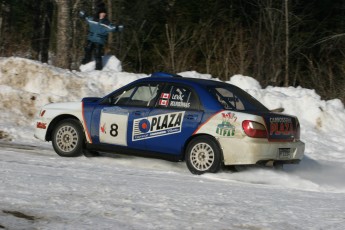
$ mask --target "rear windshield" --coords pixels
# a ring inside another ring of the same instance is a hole
[[[243,90],[237,87],[231,85],[229,86],[225,86],[213,87],[209,89],[212,95],[216,96],[215,97],[223,107],[225,109],[244,111],[260,111],[265,112],[269,111],[266,107],[249,94]]]

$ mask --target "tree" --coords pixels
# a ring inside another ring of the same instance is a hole
[[[288,4],[288,0],[284,0],[285,2],[284,6],[285,10],[285,74],[284,85],[285,87],[289,86],[289,15]]]
[[[69,0],[55,0],[57,5],[57,44],[56,55],[55,59],[54,64],[59,67],[69,69],[71,65],[71,55],[70,51],[71,45],[71,30],[70,9],[71,9],[70,5],[71,1]]]
[[[245,74],[256,78],[263,87],[269,85],[290,86],[301,86],[315,89],[324,98],[340,97],[345,101],[345,31],[345,0],[312,0],[308,1],[268,0],[141,0],[0,0],[0,56],[19,56],[52,63],[63,68],[78,69],[82,55],[87,33],[87,25],[78,16],[78,10],[84,10],[92,16],[100,2],[106,3],[109,18],[113,23],[126,25],[123,33],[115,33],[109,36],[106,54],[115,54],[122,62],[123,68],[127,71],[148,73],[159,70],[175,72],[193,70],[203,73],[208,73],[225,81],[234,74]]]

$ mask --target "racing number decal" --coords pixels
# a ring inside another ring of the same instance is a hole
[[[111,136],[116,137],[118,134],[118,125],[117,124],[113,124],[109,127],[111,127],[110,134]]]
[[[100,120],[99,135],[100,142],[103,143],[113,144],[127,146],[127,131],[128,115],[124,114],[117,114],[104,112],[102,111]]]

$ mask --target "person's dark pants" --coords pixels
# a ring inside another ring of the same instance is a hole
[[[84,49],[85,53],[85,55],[82,61],[82,64],[85,64],[91,61],[92,57],[93,50],[95,50],[94,54],[95,58],[96,66],[96,70],[102,70],[103,67],[102,62],[102,57],[104,53],[103,46],[103,45],[89,41],[88,40],[87,44]]]

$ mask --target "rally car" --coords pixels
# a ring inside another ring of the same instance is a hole
[[[45,105],[40,112],[36,125],[35,137],[44,141],[51,141],[54,149],[58,155],[65,157],[75,157],[87,152],[113,152],[129,154],[141,154],[150,155],[177,160],[185,160],[188,168],[193,174],[201,174],[207,172],[215,173],[220,170],[222,166],[269,165],[280,166],[287,164],[299,163],[303,156],[305,145],[300,139],[300,126],[297,117],[279,113],[273,113],[258,101],[239,87],[219,81],[200,79],[185,78],[174,74],[160,73],[155,73],[148,77],[137,80],[101,98],[83,98],[81,102],[55,103]]]

